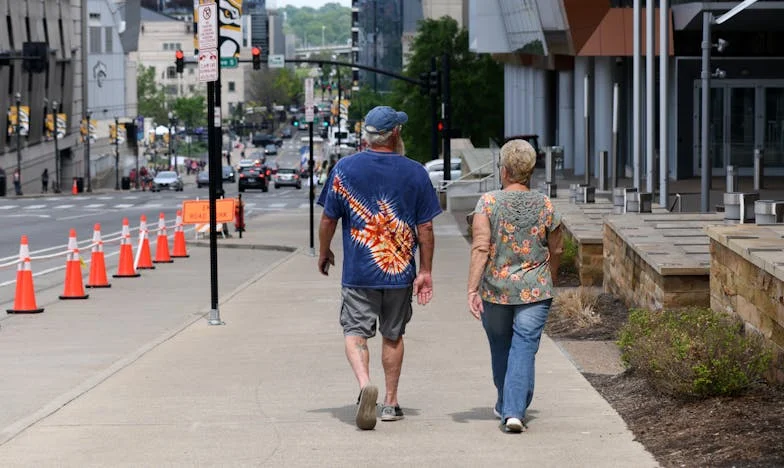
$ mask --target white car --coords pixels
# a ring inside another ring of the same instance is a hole
[[[425,163],[425,167],[428,173],[431,182],[437,189],[441,187],[444,176],[444,161],[440,159],[432,160]],[[451,168],[450,175],[452,181],[459,179],[462,175],[461,164],[460,160],[451,160]]]
[[[160,192],[162,189],[179,191],[183,191],[183,183],[180,176],[175,171],[162,171],[157,173],[153,180],[151,191],[156,192]]]

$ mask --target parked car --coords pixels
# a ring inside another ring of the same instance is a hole
[[[431,182],[435,188],[439,189],[441,186],[444,179],[444,161],[440,159],[425,162],[425,168],[426,168]],[[461,177],[462,173],[460,160],[451,160],[451,169],[450,174],[451,180],[456,180]]]
[[[157,173],[153,180],[151,191],[158,192],[164,189],[168,190],[183,191],[183,183],[179,175],[173,171],[162,171]]]
[[[538,135],[532,134],[527,134],[525,135],[520,135],[505,137],[504,144],[510,140],[519,139],[525,140],[532,145],[535,150],[537,154],[536,167],[545,167],[545,153],[540,147],[538,141]]]
[[[277,172],[274,177],[274,185],[276,189],[280,188],[282,186],[293,186],[300,190],[302,186],[302,182],[300,177],[295,168],[280,168]]]
[[[222,178],[224,181],[235,182],[236,178],[234,168],[228,165],[224,165],[222,168]]]
[[[260,189],[264,192],[268,192],[268,178],[261,166],[251,166],[249,167],[244,167],[239,169],[239,177],[238,188],[239,192],[243,192],[247,189]]]
[[[269,144],[265,146],[264,151],[266,155],[276,155],[278,151],[278,146],[274,144]]]
[[[203,170],[198,173],[196,178],[197,188],[201,188],[209,185],[209,172],[206,166]]]

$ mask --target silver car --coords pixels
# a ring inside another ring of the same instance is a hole
[[[168,190],[183,191],[183,183],[181,178],[175,171],[162,171],[157,173],[153,180],[151,191],[158,192],[162,190]]]

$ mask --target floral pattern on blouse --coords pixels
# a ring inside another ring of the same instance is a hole
[[[540,192],[532,191],[503,191],[499,190],[485,193],[478,202],[475,211],[489,217],[491,230],[489,255],[479,292],[483,300],[499,304],[526,304],[553,298],[553,284],[549,267],[549,252],[547,242],[547,235],[560,225],[560,215],[555,212],[551,200]]]

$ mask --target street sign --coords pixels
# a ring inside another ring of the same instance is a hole
[[[221,57],[220,60],[220,64],[221,68],[237,68],[238,66],[238,58],[236,57]]]
[[[311,123],[314,121],[314,82],[313,78],[305,78],[304,82],[305,100],[305,118],[306,122]]]
[[[184,200],[182,207],[183,224],[205,224],[210,222],[209,209],[209,200]],[[236,200],[233,198],[216,199],[216,223],[228,223],[234,221],[235,211],[235,204]]]
[[[217,81],[219,77],[218,56],[217,49],[200,49],[198,56],[198,74],[199,82],[208,82]]]
[[[283,55],[272,55],[272,54],[268,56],[268,67],[271,68],[283,68],[285,64],[285,56]]]
[[[217,49],[219,36],[217,24],[217,3],[207,3],[198,6],[198,47],[200,50],[207,49]]]

